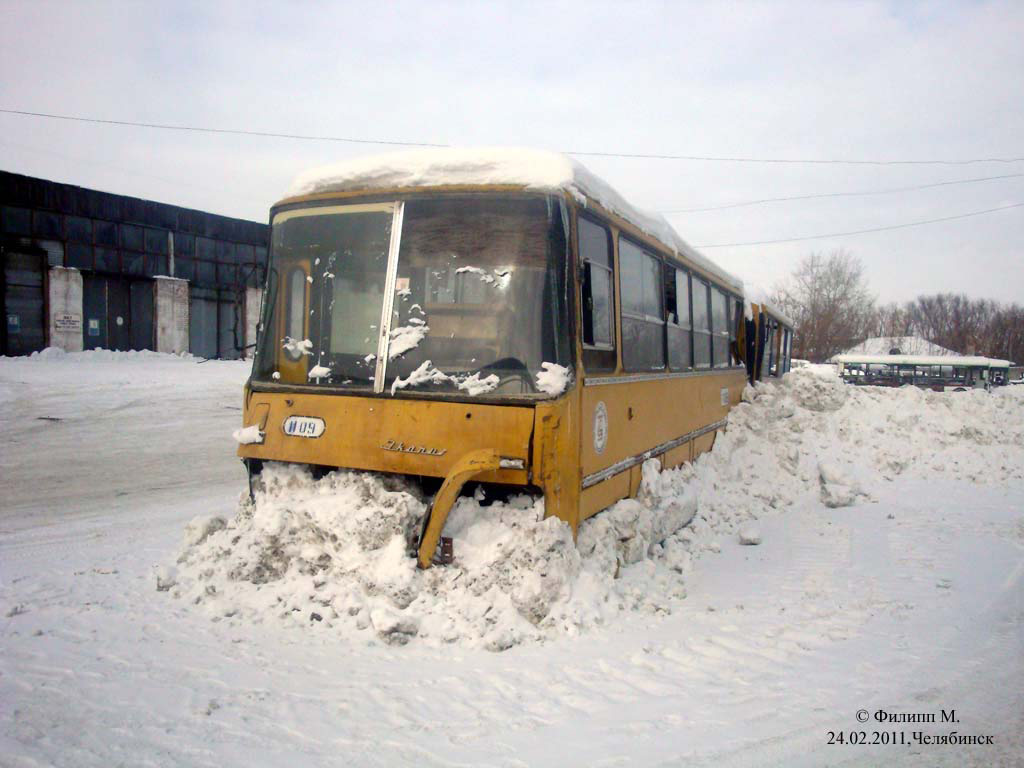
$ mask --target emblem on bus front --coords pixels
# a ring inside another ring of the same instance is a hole
[[[406,445],[403,441],[387,440],[381,447],[383,450],[421,455],[436,456],[442,456],[446,453],[446,449],[441,449],[412,445]]]

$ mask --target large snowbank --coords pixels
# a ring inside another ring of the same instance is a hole
[[[656,461],[646,462],[638,499],[622,501],[582,525],[576,547],[565,524],[543,517],[543,500],[520,496],[486,506],[477,498],[461,498],[453,509],[443,534],[454,538],[455,563],[421,572],[409,556],[428,504],[405,480],[340,471],[316,481],[299,467],[270,466],[254,503],[242,502],[234,519],[197,519],[189,526],[177,566],[160,574],[159,586],[220,619],[279,622],[369,641],[455,643],[501,650],[520,642],[576,633],[610,621],[621,612],[670,613],[686,595],[686,578],[695,558],[720,548],[720,540],[750,521],[796,505],[821,510],[871,503],[873,487],[902,475],[955,477],[981,483],[1020,479],[1024,462],[1024,392],[1010,388],[995,392],[933,393],[914,388],[892,389],[847,386],[825,370],[804,369],[787,374],[780,382],[748,387],[711,452],[680,468],[660,472]]]

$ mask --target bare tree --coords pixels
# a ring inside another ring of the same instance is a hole
[[[902,305],[892,304],[881,306],[876,310],[871,332],[874,337],[889,338],[895,344],[897,336],[917,336],[959,354],[976,354],[1012,360],[1024,357],[1024,309],[1017,304],[1003,305],[985,299],[973,299],[961,294],[937,294],[918,297]]]
[[[847,251],[839,249],[827,254],[811,253],[802,260],[790,278],[777,287],[772,300],[795,321],[794,357],[820,362],[859,343],[869,336],[877,317],[873,296],[869,293],[861,262]]]

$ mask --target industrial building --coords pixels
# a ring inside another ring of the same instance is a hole
[[[0,171],[0,299],[5,320],[0,327],[0,355],[23,355],[54,345],[73,352],[84,349],[149,350],[191,354],[209,358],[239,358],[253,344],[266,265],[269,229],[265,224]]]

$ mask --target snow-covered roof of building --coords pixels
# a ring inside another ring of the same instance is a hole
[[[955,351],[949,349],[933,343],[919,336],[886,336],[869,338],[857,345],[844,351],[845,354],[887,355],[891,349],[898,348],[901,354],[914,355],[939,356],[956,355]]]
[[[854,354],[841,354],[833,357],[831,361],[835,363],[852,364],[868,364],[939,365],[962,367],[1008,367],[1011,363],[1006,360],[975,356],[940,355],[936,356],[922,355]]]
[[[555,152],[522,148],[430,148],[404,151],[357,158],[307,171],[296,177],[287,193],[289,197],[315,194],[363,190],[468,185],[513,185],[540,191],[567,191],[583,204],[589,199],[630,222],[677,254],[681,255],[737,292],[743,292],[743,282],[688,245],[662,215],[637,209],[608,184],[571,157]]]

